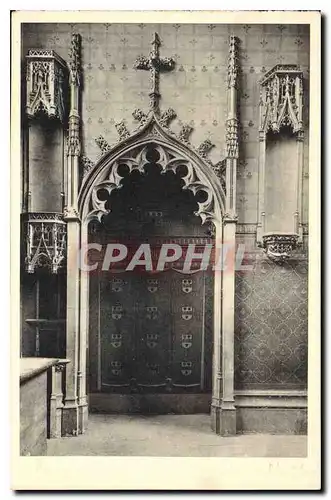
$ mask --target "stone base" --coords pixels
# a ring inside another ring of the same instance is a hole
[[[121,394],[99,393],[91,393],[89,396],[89,410],[92,412],[122,414],[134,413],[139,414],[186,414],[209,413],[210,409],[211,395],[207,394]]]
[[[62,436],[77,436],[79,433],[79,413],[77,405],[68,404],[63,407],[62,412]]]
[[[221,408],[219,415],[219,429],[218,433],[222,436],[232,436],[236,435],[237,431],[236,424],[236,410],[235,408],[231,409],[223,409]]]
[[[228,409],[223,409],[217,406],[211,406],[211,426],[213,431],[217,434],[224,436],[231,436],[235,435],[237,431],[236,426],[236,408]]]
[[[211,427],[213,431],[214,432],[218,434],[219,432],[219,418],[220,408],[219,406],[211,405]]]
[[[307,408],[245,408],[237,408],[237,433],[257,433],[280,434],[307,434]]]
[[[78,433],[80,434],[84,434],[87,428],[88,422],[88,406],[86,402],[85,404],[79,405],[78,408]]]

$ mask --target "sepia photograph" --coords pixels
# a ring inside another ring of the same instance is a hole
[[[18,277],[16,351],[19,382],[17,440],[25,464],[37,457],[218,457],[274,459],[309,459],[308,373],[319,360],[310,361],[310,349],[319,348],[319,328],[311,334],[308,295],[313,291],[309,279],[314,251],[309,228],[317,221],[313,207],[311,176],[319,183],[318,149],[312,158],[311,131],[313,120],[320,120],[311,110],[312,85],[318,85],[319,65],[312,84],[312,55],[318,46],[320,15],[313,12],[314,36],[308,12],[265,21],[254,11],[225,23],[219,14],[199,21],[199,14],[173,17],[150,12],[146,17],[107,12],[94,21],[92,13],[68,13],[68,19],[42,12],[14,18],[13,41],[18,94],[12,96],[17,116],[16,184],[11,188],[18,214],[17,236],[20,262],[14,262]],[[318,395],[319,385],[311,385]]]

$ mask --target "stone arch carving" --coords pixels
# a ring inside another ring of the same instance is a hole
[[[110,211],[105,206],[107,201],[99,199],[98,190],[105,189],[110,195],[113,190],[120,189],[123,177],[119,172],[120,165],[126,165],[130,172],[137,170],[143,174],[146,165],[150,162],[147,157],[148,149],[151,143],[160,156],[157,163],[161,168],[161,175],[171,171],[175,172],[179,166],[185,165],[187,172],[182,178],[184,182],[183,189],[192,191],[194,195],[199,191],[206,193],[206,200],[198,203],[198,210],[194,213],[201,218],[202,224],[209,222],[221,222],[225,204],[225,195],[220,181],[209,162],[203,158],[189,145],[179,140],[174,134],[162,127],[154,114],[143,127],[127,139],[123,140],[104,154],[90,171],[83,181],[78,202],[80,216],[82,221],[101,220],[102,216]]]

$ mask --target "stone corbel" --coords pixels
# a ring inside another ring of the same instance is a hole
[[[42,114],[50,118],[56,118],[63,122],[65,118],[66,111],[65,106],[68,73],[66,63],[55,51],[46,49],[33,49],[28,51],[26,58],[27,67],[26,76],[26,111],[28,118],[34,118]]]
[[[267,256],[273,261],[277,263],[282,263],[290,258],[298,243],[299,236],[298,234],[280,233],[266,233],[262,238],[262,246]]]

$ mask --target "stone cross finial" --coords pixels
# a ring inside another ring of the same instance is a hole
[[[160,75],[161,71],[171,71],[175,65],[175,60],[172,58],[160,58],[159,49],[161,44],[158,33],[155,33],[152,42],[152,49],[148,58],[142,55],[138,57],[134,64],[134,68],[144,70],[150,71],[151,91],[149,94],[150,100],[150,107],[155,113],[159,114],[159,102],[161,95],[160,96],[159,85]]]

